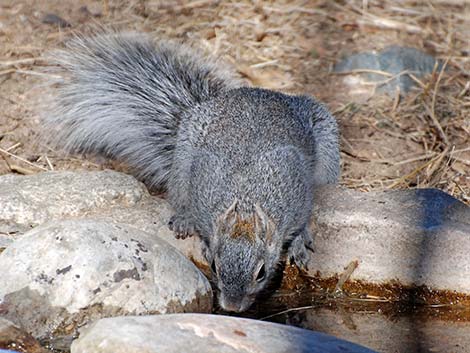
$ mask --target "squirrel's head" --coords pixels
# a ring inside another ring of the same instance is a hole
[[[248,214],[243,214],[238,211],[238,201],[236,200],[226,211],[218,217],[214,228],[215,232],[209,245],[208,260],[211,264],[212,274],[219,291],[219,303],[223,310],[240,312],[248,309],[254,301],[256,297],[267,285],[274,274],[280,259],[282,244],[276,244],[276,227],[274,223],[263,211],[259,205],[255,205],[252,212]]]

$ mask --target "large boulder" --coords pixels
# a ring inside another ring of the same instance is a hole
[[[343,272],[347,265],[353,261],[358,261],[358,265],[349,279],[382,284],[396,281],[403,286],[427,286],[433,289],[456,291],[470,295],[470,208],[444,192],[434,189],[423,189],[365,193],[334,187],[324,187],[316,193],[316,205],[313,215],[315,233],[314,244],[314,253],[308,266],[310,275],[322,278],[333,277]]]
[[[34,227],[47,221],[69,217],[76,217],[83,216],[100,209],[106,209],[120,205],[131,207],[136,206],[148,193],[144,186],[132,177],[125,174],[109,171],[81,173],[67,172],[49,172],[26,176],[20,176],[11,174],[0,176],[0,217],[1,223],[7,223],[13,226]]]
[[[1,310],[6,317],[20,324],[37,338],[52,334],[73,334],[78,326],[97,318],[120,315],[138,315],[155,313],[196,312],[210,312],[212,307],[212,292],[209,282],[195,266],[177,250],[161,239],[128,225],[92,220],[70,220],[54,222],[39,226],[23,235],[0,254],[0,288]]]
[[[80,334],[79,339],[73,342],[70,353],[85,353],[89,352],[100,353],[169,353],[192,352],[217,353],[234,353],[245,352],[270,353],[374,353],[370,349],[324,334],[283,325],[253,320],[216,315],[186,314],[137,317],[116,317],[97,321]]]
[[[86,217],[127,224],[160,237],[176,247],[188,257],[199,263],[203,263],[204,259],[200,247],[199,240],[195,237],[184,239],[176,239],[167,226],[168,221],[172,214],[172,209],[166,201],[150,195],[144,185],[131,176],[113,171],[107,170],[95,172],[46,172],[28,176],[10,175],[0,176],[0,235],[0,251],[5,248],[25,232],[38,225],[48,222],[65,219],[78,219]]]

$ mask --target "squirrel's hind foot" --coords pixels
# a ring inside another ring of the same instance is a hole
[[[192,222],[188,218],[187,216],[179,214],[174,214],[170,219],[168,223],[168,227],[174,232],[177,239],[185,239],[194,235],[198,235],[198,232]]]
[[[288,251],[288,259],[294,262],[299,269],[303,271],[307,271],[307,267],[311,254],[309,253],[313,253],[313,243],[312,236],[309,230],[305,229],[293,240],[290,247]]]

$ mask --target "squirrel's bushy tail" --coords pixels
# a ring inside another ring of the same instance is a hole
[[[124,162],[134,169],[138,177],[153,187],[165,187],[169,175],[178,127],[185,112],[190,108],[236,85],[235,80],[223,69],[206,57],[185,46],[170,42],[155,43],[145,35],[128,33],[124,34],[106,34],[89,38],[77,37],[69,42],[66,49],[54,54],[53,59],[65,76],[57,88],[53,113],[46,117],[46,125],[60,145],[70,152],[101,154]]]

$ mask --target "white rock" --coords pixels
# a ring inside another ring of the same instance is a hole
[[[155,197],[151,197],[144,185],[131,176],[113,171],[100,171],[98,172],[46,172],[28,176],[10,175],[0,176],[0,234],[0,248],[7,247],[20,234],[40,224],[56,220],[90,217],[107,221],[128,224],[164,239],[177,248],[185,255],[199,263],[205,263],[198,237],[193,237],[183,240],[175,238],[173,232],[168,229],[167,224],[173,212],[171,206],[164,200]]]
[[[48,224],[29,231],[0,254],[0,299],[12,320],[19,323],[36,337],[63,330],[72,331],[86,320],[116,315],[183,312],[187,311],[210,312],[212,304],[212,293],[208,281],[196,267],[174,248],[164,241],[130,226],[90,220],[71,220]]]
[[[186,314],[132,317],[118,317],[99,320],[81,333],[79,339],[72,343],[71,353],[177,353],[186,352],[221,353],[238,353],[242,352],[265,353],[373,353],[372,350],[320,333],[283,325],[254,320],[216,315]]]
[[[327,187],[317,191],[317,202],[313,216],[315,227],[314,251],[309,264],[309,274],[330,277],[342,272],[351,261],[357,260],[359,265],[352,275],[350,279],[376,283],[385,283],[396,280],[403,285],[424,285],[441,290],[455,290],[470,295],[470,208],[444,192],[434,189],[423,189],[386,192],[373,192],[365,193],[332,187]]]
[[[110,171],[79,173],[69,172],[49,172],[26,176],[20,176],[11,174],[0,176],[0,222],[30,226],[35,226],[50,220],[73,216],[84,216],[93,211],[118,205],[134,206],[148,193],[144,186],[134,178],[125,174]]]

